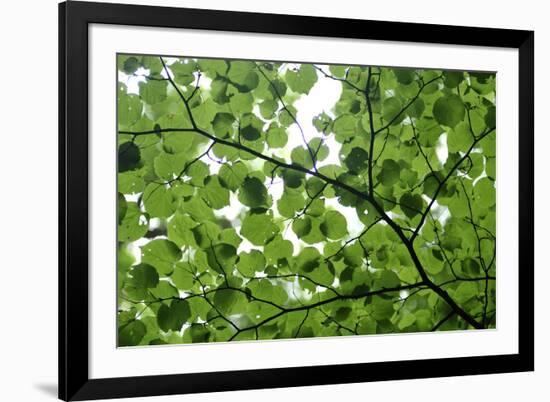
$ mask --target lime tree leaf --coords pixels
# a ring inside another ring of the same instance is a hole
[[[383,103],[383,107],[382,107],[384,119],[389,123],[391,122],[392,125],[397,125],[402,122],[405,117],[405,113],[402,113],[403,107],[400,101],[395,97],[391,97],[386,99]]]
[[[354,147],[346,157],[344,161],[345,164],[351,173],[357,174],[364,170],[367,166],[368,158],[368,154],[366,150],[362,148],[358,147]]]
[[[464,79],[464,73],[459,71],[444,71],[443,74],[444,80],[443,80],[446,87],[452,88],[456,88]]]
[[[296,266],[299,272],[309,273],[318,268],[321,262],[321,257],[319,252],[316,248],[312,247],[305,247],[301,252],[296,258]]]
[[[264,247],[264,254],[270,263],[278,263],[282,259],[288,259],[293,256],[294,248],[293,244],[290,240],[285,240],[282,236],[278,235]]]
[[[246,304],[246,299],[244,295],[240,292],[230,289],[223,289],[223,288],[216,291],[214,295],[214,303],[222,314],[230,314],[240,306]]]
[[[259,81],[259,77],[256,71],[256,66],[253,62],[245,61],[231,61],[229,71],[227,77],[232,81],[242,87],[243,91],[249,91],[255,89],[258,85]]]
[[[119,329],[118,334],[118,345],[122,347],[127,346],[134,346],[138,345],[146,334],[147,330],[144,324],[139,320],[135,320],[126,325],[124,325]]]
[[[347,222],[345,217],[340,213],[336,211],[328,211],[324,216],[323,222],[320,227],[322,233],[330,239],[334,239],[333,240],[341,238],[348,233],[347,226]]]
[[[139,93],[142,100],[149,105],[153,105],[161,102],[166,99],[167,95],[167,88],[168,86],[167,81],[151,80],[147,80],[149,81],[139,83]]]
[[[199,224],[188,215],[181,213],[176,213],[168,223],[167,226],[167,231],[168,239],[175,243],[179,247],[187,246],[191,246],[195,244],[195,239],[193,235],[192,229],[196,227]]]
[[[178,177],[183,170],[186,163],[186,158],[184,154],[169,154],[162,151],[154,160],[154,170],[156,175],[161,179],[168,181]]]
[[[287,144],[288,140],[288,134],[284,128],[275,126],[269,128],[266,134],[266,138],[268,145],[272,148],[282,148]]]
[[[243,204],[251,208],[264,207],[268,206],[268,195],[267,190],[263,183],[259,179],[255,177],[249,177],[245,178],[239,191],[239,201]]]
[[[395,311],[393,305],[393,301],[391,300],[385,299],[379,296],[374,296],[372,299],[372,315],[375,320],[380,321],[390,319],[393,315]]]
[[[191,266],[187,262],[182,263],[177,263],[171,276],[170,277],[172,281],[177,288],[181,290],[188,290],[192,288],[195,281]]]
[[[288,69],[285,76],[288,85],[292,91],[305,94],[307,95],[317,81],[317,73],[315,69],[312,65],[308,64],[301,64],[297,70]]]
[[[257,250],[252,250],[248,253],[244,252],[239,255],[239,260],[237,264],[237,268],[240,273],[246,276],[254,276],[256,272],[262,272],[265,268],[266,260],[263,254]]]
[[[437,99],[433,106],[433,114],[438,123],[444,125],[454,128],[458,123],[462,121],[465,115],[465,107],[460,97],[454,94],[450,94],[441,97]]]
[[[154,267],[155,267],[158,272],[164,275],[170,274],[173,270],[176,262],[180,260],[182,256],[182,253],[178,246],[169,240],[161,239],[153,240],[141,247],[141,254],[142,262],[149,264]]]
[[[236,248],[232,245],[223,243],[219,243],[211,246],[206,250],[208,265],[217,272],[224,274],[228,270],[233,268],[236,257]]]
[[[138,208],[137,204],[133,202],[129,202],[127,205],[127,209],[125,214],[118,227],[118,241],[134,241],[144,236],[148,229],[148,217]]]
[[[134,281],[134,286],[141,288],[153,288],[157,286],[159,281],[159,276],[155,268],[150,265],[146,264],[138,264],[131,269],[130,274]]]
[[[160,329],[166,332],[171,331],[179,331],[183,325],[189,318],[191,314],[188,302],[184,300],[173,300],[170,305],[162,304],[157,313],[157,322]]]
[[[401,208],[405,214],[408,218],[412,218],[419,214],[422,214],[424,206],[424,201],[421,195],[417,194],[406,193],[401,196],[399,202]]]
[[[388,187],[392,186],[399,181],[401,168],[399,164],[393,160],[389,159],[384,160],[382,165],[382,169],[379,175],[379,179],[384,186]]]
[[[393,69],[393,73],[394,73],[396,77],[398,82],[402,84],[407,85],[411,83],[415,80],[416,76],[415,71],[411,69],[401,68],[397,69]]]
[[[146,211],[153,217],[167,217],[172,215],[175,210],[174,200],[170,189],[161,184],[151,183],[145,189],[143,195],[143,201]]]
[[[333,124],[333,130],[336,135],[341,138],[344,139],[350,138],[356,134],[357,119],[350,115],[342,115],[335,120]]]
[[[244,163],[239,161],[233,164],[224,164],[220,169],[218,175],[220,180],[220,184],[232,191],[235,191],[240,188],[247,177],[248,169]],[[247,185],[253,187],[257,184],[250,184]],[[256,187],[261,188],[260,185]]]
[[[224,112],[218,112],[214,117],[212,121],[212,126],[215,134],[219,137],[225,137],[233,132],[233,123],[235,122],[235,118],[232,114]]]
[[[122,67],[121,70],[127,74],[134,74],[140,66],[141,63],[139,62],[138,58],[134,56],[128,56],[130,57],[121,56],[118,64],[122,63]]]
[[[121,223],[125,216],[128,208],[127,202],[123,194],[119,193],[117,195],[117,220],[119,224]]]
[[[126,142],[119,146],[118,153],[118,172],[124,172],[138,168],[140,166],[140,162],[141,156],[139,148],[132,142]]]
[[[201,193],[205,199],[213,209],[220,209],[224,207],[229,205],[229,190],[221,186],[218,176],[214,175],[206,178],[204,187],[201,189]]]
[[[119,123],[124,126],[131,126],[135,123],[141,118],[143,109],[143,105],[138,96],[130,94],[130,95],[122,94],[124,95],[119,95],[118,106],[118,115]]]
[[[212,210],[201,197],[191,197],[191,198],[180,204],[180,211],[188,215],[197,222],[201,222],[207,220],[213,220],[215,215]]]
[[[248,214],[245,218],[242,224],[241,231],[240,230],[241,235],[248,239],[251,243],[258,246],[262,246],[275,235],[278,231],[277,227],[269,216],[264,214]]]
[[[488,178],[484,178],[479,180],[474,187],[474,198],[478,206],[485,208],[488,208],[494,205],[496,201],[496,189],[493,181]]]

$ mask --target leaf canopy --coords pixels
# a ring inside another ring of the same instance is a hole
[[[425,69],[148,56],[118,54],[117,59],[118,161],[117,204],[118,346],[127,346],[292,338],[494,328],[496,324],[496,74]]]

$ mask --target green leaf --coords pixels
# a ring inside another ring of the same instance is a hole
[[[488,178],[483,178],[478,181],[474,187],[474,200],[477,206],[484,208],[488,208],[496,204],[496,191],[495,186],[493,181]]]
[[[139,82],[139,93],[142,100],[146,103],[150,105],[156,104],[165,100],[167,96],[167,88],[168,86],[167,81],[149,80],[145,82]]]
[[[140,166],[140,162],[141,156],[139,148],[132,142],[126,142],[119,146],[118,151],[118,172],[124,172],[138,168]]]
[[[447,71],[443,72],[444,83],[446,87],[451,88],[455,88],[463,81],[464,77],[464,73],[459,71]]]
[[[150,70],[150,74],[158,74],[163,70],[163,66],[161,62],[159,57],[153,56],[143,56],[141,59],[141,63],[143,67],[144,68]]]
[[[345,164],[351,173],[357,174],[366,169],[368,161],[368,153],[362,148],[358,147],[354,147],[346,157],[344,161]]]
[[[292,224],[292,228],[296,235],[300,238],[302,238],[308,235],[311,231],[312,227],[312,223],[311,218],[307,216],[304,216],[300,218],[295,220],[294,220]]]
[[[239,161],[233,164],[224,163],[219,171],[218,175],[220,180],[220,184],[232,191],[235,191],[242,185],[246,178],[248,173],[248,169],[244,163]],[[251,186],[254,187],[255,183]]]
[[[140,66],[140,62],[139,61],[136,57],[132,56],[130,56],[125,59],[123,63],[122,69],[125,73],[130,75],[135,73]]]
[[[373,296],[372,301],[372,310],[373,308],[372,316],[378,321],[389,319],[394,315],[393,301],[391,300],[385,299],[379,296]]]
[[[472,282],[461,282],[456,289],[454,293],[455,299],[458,303],[464,303],[470,300],[476,295],[478,291],[476,283]]]
[[[212,126],[215,134],[219,137],[223,138],[230,134],[233,130],[233,123],[235,122],[235,118],[232,114],[223,112],[217,113],[212,121]]]
[[[124,218],[126,214],[128,207],[127,201],[126,200],[123,194],[119,193],[117,195],[117,221],[119,225],[120,225]]]
[[[160,299],[168,299],[180,297],[179,296],[178,290],[167,281],[159,281],[158,285],[154,288],[149,290],[150,294],[154,297]]]
[[[234,309],[241,303],[246,302],[243,294],[237,291],[230,289],[225,289],[221,288],[215,292],[213,300],[215,304],[222,314],[231,314]]]
[[[455,153],[456,152],[466,152],[472,143],[473,141],[473,137],[470,131],[469,125],[465,122],[460,122],[451,130],[447,134],[447,143],[449,152]]]
[[[176,286],[180,290],[188,290],[192,288],[194,284],[194,277],[191,271],[191,266],[187,263],[177,263],[172,274],[170,277],[172,281]]]
[[[134,266],[130,272],[134,282],[133,282],[136,287],[143,288],[152,288],[156,287],[159,281],[159,276],[155,268],[150,265],[146,264],[139,264]]]
[[[141,247],[141,252],[142,262],[152,265],[160,273],[164,275],[170,274],[173,270],[175,266],[175,263],[181,259],[182,255],[181,251],[178,246],[169,240],[161,239],[153,240]]]
[[[480,273],[480,266],[477,260],[473,258],[469,257],[468,257],[461,262],[461,266],[463,273],[471,277],[475,277],[479,275]]]
[[[262,253],[256,250],[252,250],[248,253],[244,252],[239,255],[239,260],[237,264],[237,268],[240,273],[246,276],[253,277],[255,274],[255,272],[262,272],[265,268],[266,260]]]
[[[207,255],[207,259],[209,266],[219,273],[224,273],[228,271],[233,269],[234,263],[236,259],[236,249],[233,245],[222,243],[213,245],[206,250]]]
[[[189,214],[196,222],[200,222],[208,220],[213,220],[215,216],[212,210],[201,197],[193,197],[180,204],[180,210],[185,213]]]
[[[169,154],[162,151],[154,160],[154,169],[155,173],[160,179],[168,181],[173,179],[177,177],[183,170],[186,163],[186,158],[184,154]]]
[[[379,179],[384,186],[388,187],[392,186],[399,181],[400,173],[401,168],[399,164],[393,160],[389,159],[384,160],[382,165],[382,169],[379,175]]]
[[[244,218],[240,232],[242,236],[246,237],[251,243],[258,246],[262,246],[275,235],[278,231],[277,227],[269,216],[264,214],[249,214]]]
[[[329,238],[335,240],[343,237],[348,233],[347,228],[347,222],[344,216],[340,213],[336,211],[328,211],[324,216],[323,222],[320,227],[322,233]]]
[[[263,128],[263,121],[258,118],[252,114],[244,114],[241,120],[241,124],[240,133],[244,139],[250,141],[254,141],[260,138]]]
[[[188,62],[179,61],[173,62],[169,67],[172,72],[174,76],[174,80],[177,84],[184,85],[188,85],[195,82],[195,78],[194,73],[196,70],[196,64],[187,60]]]
[[[217,175],[206,177],[204,186],[200,192],[208,203],[214,209],[220,209],[224,207],[229,205],[229,191],[225,188],[221,186],[219,179]]]
[[[253,62],[245,61],[231,61],[229,70],[228,74],[228,78],[232,81],[242,86],[244,91],[249,91],[255,89],[258,85],[259,81],[259,77],[256,71],[256,67]]]
[[[440,97],[436,100],[433,106],[433,115],[438,123],[454,128],[458,123],[462,121],[465,115],[465,108],[460,96],[453,94]]]
[[[418,194],[404,193],[401,197],[399,201],[401,208],[405,214],[410,219],[423,212],[424,202],[421,196]]]
[[[266,100],[260,103],[259,107],[261,116],[265,119],[272,119],[275,115],[275,113],[278,109],[278,101],[269,99]]]
[[[151,183],[145,189],[143,195],[143,201],[146,211],[153,217],[161,217],[163,218],[171,216],[175,210],[174,200],[171,193],[170,189],[161,184]]]
[[[350,138],[356,134],[357,119],[350,115],[342,115],[335,120],[333,126],[333,130],[336,135],[344,139]]]
[[[285,129],[281,127],[270,127],[266,134],[266,139],[269,147],[274,148],[280,148],[284,147],[287,143],[288,137],[287,133]]]
[[[139,120],[142,116],[143,106],[140,99],[137,95],[124,95],[119,95],[118,106],[118,121],[120,125],[127,126],[131,126]]]
[[[293,256],[294,247],[291,241],[285,240],[282,236],[278,235],[264,247],[264,254],[270,263],[277,263],[281,259],[288,259]]]
[[[401,315],[398,323],[398,327],[401,331],[402,330],[412,325],[416,322],[417,316],[407,311],[404,311]]]
[[[173,300],[169,306],[162,304],[157,313],[157,321],[159,328],[165,332],[172,330],[175,331],[179,331],[183,325],[189,318],[191,314],[190,308],[188,302],[185,300]]]
[[[263,183],[257,178],[248,176],[243,182],[242,186],[239,190],[239,194],[238,198],[241,203],[247,206],[252,208],[263,207],[267,207],[269,202],[267,190]]]
[[[395,97],[391,97],[384,100],[382,108],[383,116],[387,123],[391,123],[393,125],[397,125],[401,123],[405,117],[405,113],[402,113],[403,107],[400,101]]]
[[[393,69],[393,73],[394,73],[396,77],[398,82],[402,84],[407,85],[413,82],[416,77],[415,72],[414,70],[410,69],[402,68],[398,68],[400,69]]]
[[[308,94],[309,92],[317,81],[317,73],[314,67],[310,64],[301,64],[299,68],[295,71],[291,69],[287,70],[285,77],[287,81],[288,86],[295,92],[304,94]]]
[[[134,346],[138,345],[146,334],[147,330],[144,324],[139,320],[135,320],[126,325],[119,328],[118,335],[118,346],[122,347],[129,346]]]
[[[485,123],[488,128],[492,128],[496,126],[496,109],[494,106],[490,106],[487,110],[486,115],[485,113],[484,119]]]
[[[301,252],[296,259],[296,266],[300,272],[309,273],[316,269],[320,264],[320,253],[316,248],[312,247],[305,247]]]
[[[128,202],[126,212],[118,227],[118,241],[134,241],[144,236],[148,229],[148,217],[140,211],[136,203],[132,202]]]
[[[195,245],[195,240],[193,234],[192,229],[198,225],[191,217],[185,214],[180,213],[176,213],[170,220],[167,225],[167,231],[168,239],[174,242],[178,247],[189,246]]]
[[[253,102],[254,99],[250,93],[236,93],[231,96],[229,101],[232,111],[237,114],[241,114],[248,113],[252,112]]]
[[[166,132],[162,134],[162,139],[163,149],[167,152],[173,154],[177,154],[181,155],[185,152],[189,150],[193,145],[193,137],[190,136],[189,133],[175,132]]]

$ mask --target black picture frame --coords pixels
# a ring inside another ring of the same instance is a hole
[[[81,400],[282,387],[419,378],[529,371],[534,370],[534,33],[530,31],[423,24],[253,13],[70,1],[59,5],[59,398],[65,400]],[[519,259],[517,263],[519,274],[519,342],[517,354],[434,359],[236,371],[96,379],[89,379],[88,316],[82,313],[88,311],[88,173],[88,27],[91,23],[262,33],[463,45],[516,48],[519,52]]]

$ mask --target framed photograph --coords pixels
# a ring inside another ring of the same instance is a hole
[[[533,152],[534,82],[534,32],[526,31],[69,1],[59,5],[60,173],[59,332],[59,396],[63,401],[525,371],[534,370]]]

